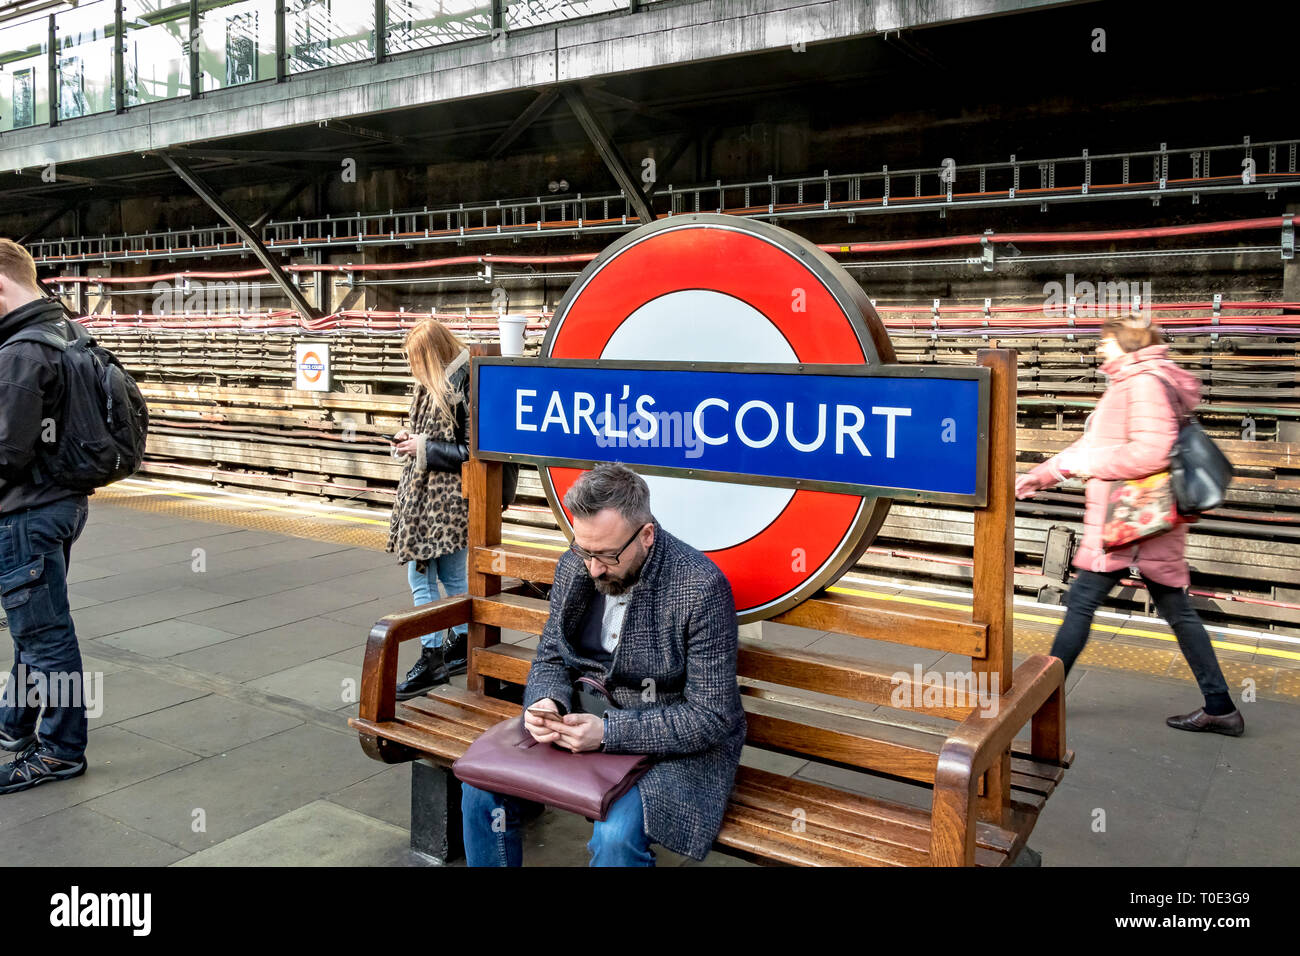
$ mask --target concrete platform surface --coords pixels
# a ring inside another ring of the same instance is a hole
[[[345,720],[354,711],[367,628],[379,615],[411,606],[404,571],[386,553],[149,511],[97,499],[86,532],[74,549],[70,590],[87,673],[103,683],[103,713],[92,720],[85,776],[0,798],[0,846],[9,865],[280,865],[409,865],[409,765],[386,766],[365,757]],[[1069,741],[1078,758],[1042,815],[1030,843],[1048,865],[1300,865],[1300,842],[1278,838],[1300,799],[1300,704],[1267,698],[1242,705],[1249,729],[1241,739],[1169,731],[1163,718],[1198,706],[1195,685],[1175,677],[1085,667],[1087,657],[1069,678]],[[527,865],[585,865],[590,825],[573,815],[549,811],[527,826]],[[925,805],[923,790],[785,756],[747,749],[744,762],[778,772]],[[762,637],[777,644],[856,654],[885,663],[934,665],[942,655],[768,623]],[[660,865],[697,865],[658,847]],[[746,865],[716,852],[703,865]],[[0,666],[12,661],[11,641],[0,642]],[[402,649],[403,673],[417,653],[413,642]],[[536,639],[509,633],[506,638],[530,646]]]

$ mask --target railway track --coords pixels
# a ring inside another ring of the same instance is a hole
[[[140,380],[153,417],[145,474],[357,502],[383,509],[391,503],[401,469],[385,439],[404,423],[411,384],[398,335],[336,334],[329,337],[336,392],[311,393],[292,390],[295,334],[228,331],[95,330]],[[1196,601],[1208,619],[1300,633],[1300,394],[1294,342],[1206,336],[1174,343],[1172,357],[1201,378],[1207,395],[1199,417],[1231,457],[1238,474],[1225,505],[1193,527],[1188,541]],[[1077,438],[1104,385],[1088,343],[1061,338],[1017,338],[1020,361],[1017,445],[1018,468],[1024,471]],[[906,583],[969,584],[972,537],[971,515],[961,509],[896,503],[874,544],[858,562],[858,571]],[[1075,481],[1016,506],[1016,584],[1019,592],[1057,601],[1067,581],[1068,555],[1082,520],[1082,485]],[[919,335],[894,338],[900,362],[970,365],[984,337],[938,341]],[[525,466],[512,522],[557,532],[534,469]],[[1145,589],[1131,581],[1116,596],[1121,604],[1146,607]]]

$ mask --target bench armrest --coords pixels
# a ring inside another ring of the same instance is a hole
[[[932,812],[931,861],[936,866],[974,866],[977,785],[982,774],[1009,749],[1018,731],[1030,720],[1034,720],[1032,756],[1049,761],[1060,761],[1064,756],[1064,667],[1059,658],[1034,654],[1014,671],[1011,689],[1000,696],[997,712],[987,717],[975,710],[957,726],[940,751],[936,772]]]
[[[459,594],[423,605],[409,611],[389,615],[379,620],[371,629],[365,651],[360,699],[359,716],[366,721],[383,722],[394,720],[395,714],[398,650],[402,642],[470,621],[473,599],[467,594]]]

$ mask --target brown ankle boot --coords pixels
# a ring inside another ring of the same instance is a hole
[[[1210,732],[1233,736],[1240,736],[1245,732],[1244,719],[1239,710],[1233,710],[1230,714],[1216,716],[1207,714],[1203,707],[1189,714],[1168,717],[1166,723],[1170,728],[1194,732]]]

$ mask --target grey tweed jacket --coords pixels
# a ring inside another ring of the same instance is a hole
[[[733,595],[726,577],[708,558],[655,523],[655,539],[626,609],[621,635],[608,669],[574,651],[584,611],[595,593],[594,583],[576,554],[567,550],[557,563],[550,598],[550,612],[529,674],[524,701],[526,707],[543,698],[553,698],[566,710],[572,709],[573,682],[582,675],[601,677],[619,709],[609,710],[605,744],[607,752],[650,754],[659,758],[639,782],[646,834],[669,849],[698,860],[706,855],[719,832],[747,731],[736,678],[738,634]]]

